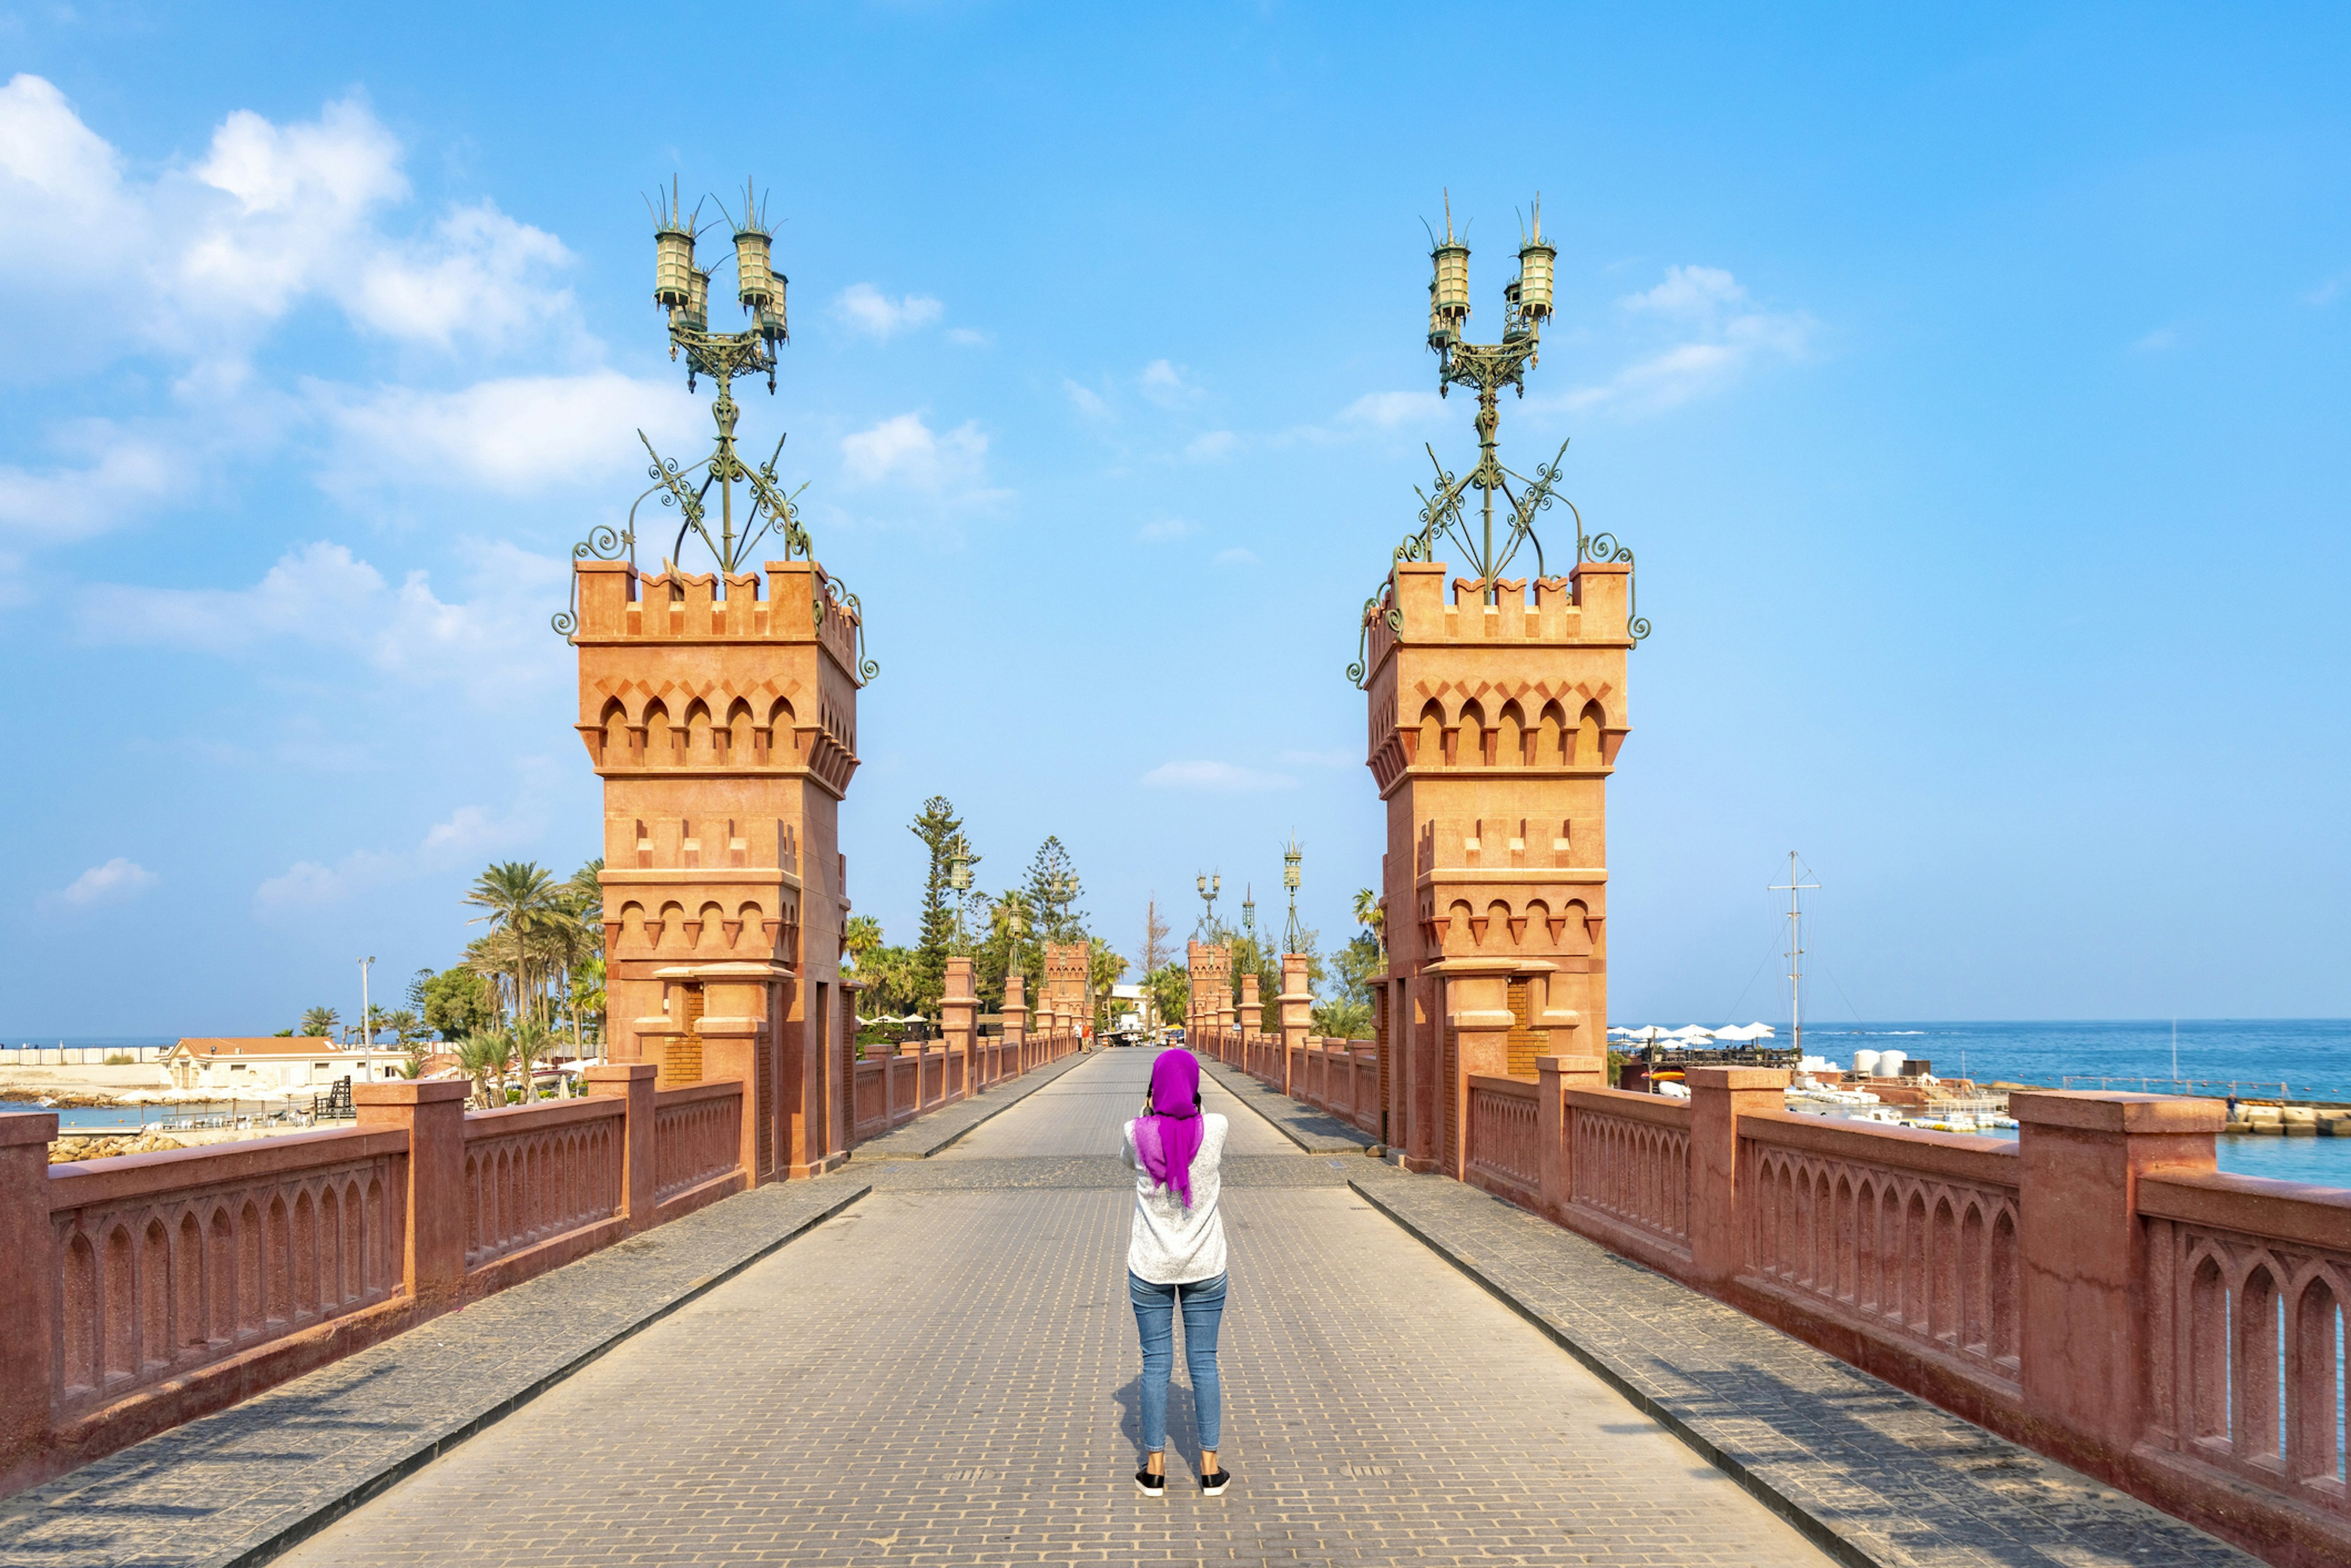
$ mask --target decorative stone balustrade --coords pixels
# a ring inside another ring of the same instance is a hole
[[[0,1496],[12,1492],[319,1366],[442,1313],[756,1185],[761,1159],[741,1077],[658,1089],[653,1062],[590,1068],[590,1096],[468,1113],[462,1082],[405,1082],[355,1085],[359,1127],[51,1166],[54,1113],[0,1117]],[[1075,1032],[976,1040],[967,1005],[946,1042],[917,1053],[855,1061],[852,1145],[1083,1047]]]
[[[2346,1448],[2346,1348],[2351,1295],[2351,1191],[2221,1174],[2214,1166],[2218,1103],[2134,1094],[2018,1092],[2011,1102],[2022,1131],[2017,1143],[1792,1114],[1782,1109],[1783,1071],[1692,1068],[1688,1102],[1583,1086],[1586,1065],[1545,1056],[1532,1079],[1466,1073],[1462,1177],[2010,1437],[2076,1466],[2278,1563],[2301,1568],[2351,1560],[2351,1448]],[[1364,1108],[1342,1063],[1377,1062],[1377,1050],[1204,1030],[1195,1048],[1378,1136],[1380,1106]]]

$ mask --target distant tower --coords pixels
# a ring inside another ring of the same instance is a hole
[[[1230,944],[1205,944],[1196,939],[1187,943],[1187,965],[1190,982],[1190,1000],[1186,1020],[1192,1029],[1215,1029],[1220,1016],[1233,1007],[1230,986],[1232,954]]]
[[[761,1176],[813,1174],[843,1158],[846,1073],[855,1023],[838,971],[849,901],[837,837],[837,810],[857,766],[858,622],[816,561],[766,561],[764,574],[720,575],[669,570],[644,577],[627,560],[577,561],[580,732],[604,789],[608,1040],[612,1060],[656,1061],[664,1086],[741,1074],[753,1084]]]
[[[1072,1018],[1082,1018],[1086,1000],[1086,984],[1091,945],[1083,941],[1069,944],[1043,943],[1043,997],[1058,1013]]]
[[[1562,579],[1514,580],[1487,585],[1468,577],[1447,588],[1444,562],[1399,561],[1367,616],[1364,679],[1370,717],[1369,765],[1389,812],[1383,878],[1388,967],[1376,1016],[1388,1086],[1389,1135],[1413,1168],[1459,1172],[1468,1074],[1532,1077],[1537,1056],[1562,1056],[1571,1082],[1604,1083],[1606,1032],[1605,788],[1626,729],[1629,563],[1585,561]]]

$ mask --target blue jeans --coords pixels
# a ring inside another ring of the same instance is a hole
[[[1179,1293],[1185,1325],[1186,1360],[1193,1394],[1199,1447],[1213,1450],[1219,1446],[1221,1409],[1217,1362],[1217,1339],[1228,1280],[1226,1275],[1189,1284],[1156,1284],[1129,1273],[1130,1296],[1140,1333],[1144,1364],[1140,1393],[1144,1444],[1146,1451],[1160,1452],[1166,1446],[1166,1414],[1173,1364],[1173,1318]]]

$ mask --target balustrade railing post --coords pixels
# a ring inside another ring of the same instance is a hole
[[[1017,1076],[1027,1070],[1027,1034],[1028,1014],[1025,992],[1025,977],[1016,969],[1007,976],[1002,1008],[1003,1051],[1000,1076],[1007,1078]]]
[[[1687,1182],[1688,1232],[1693,1270],[1700,1283],[1714,1287],[1727,1286],[1743,1267],[1745,1237],[1738,1154],[1740,1116],[1752,1112],[1783,1110],[1791,1074],[1787,1070],[1733,1066],[1693,1066],[1685,1074],[1691,1107]]]
[[[1302,1050],[1311,1024],[1311,996],[1308,977],[1308,960],[1303,955],[1283,955],[1280,967],[1282,990],[1278,998],[1281,1039],[1281,1057],[1278,1079],[1280,1089],[1285,1095],[1293,1094],[1293,1057]]]
[[[1537,1057],[1539,1192],[1541,1211],[1557,1223],[1562,1219],[1570,1197],[1569,1120],[1566,1111],[1560,1058],[1550,1056]]]
[[[51,1406],[51,1360],[57,1330],[53,1311],[53,1294],[58,1270],[54,1256],[49,1206],[48,1149],[60,1121],[54,1112],[0,1115],[0,1257],[9,1260],[0,1270],[0,1476],[37,1449],[47,1437]]]
[[[626,1102],[622,1134],[622,1165],[620,1179],[626,1232],[632,1234],[649,1228],[655,1221],[657,1182],[656,1119],[656,1066],[649,1062],[618,1062],[589,1067],[585,1074],[591,1094],[622,1097]]]
[[[465,1103],[471,1086],[464,1081],[392,1081],[352,1085],[357,1124],[363,1128],[401,1129],[408,1138],[402,1270],[405,1287],[417,1305],[432,1311],[452,1303],[462,1291],[465,1275],[468,1210],[464,1177]]]
[[[975,1022],[977,1004],[974,989],[972,959],[967,956],[951,956],[946,959],[944,998],[942,1002],[943,1031],[947,1053],[963,1065],[959,1087],[962,1095],[973,1093]],[[943,1098],[952,1092],[943,1077]]]
[[[2215,1136],[2226,1121],[2218,1102],[2132,1093],[2016,1092],[2010,1096],[2011,1113],[2020,1124],[2019,1281],[2020,1379],[2027,1415],[2088,1443],[2108,1459],[2128,1454],[2142,1434],[2148,1351],[2144,1229],[2137,1218],[2137,1182],[2143,1176],[2210,1174],[2216,1167]]]

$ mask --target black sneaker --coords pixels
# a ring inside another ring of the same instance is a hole
[[[1200,1480],[1202,1491],[1207,1496],[1221,1495],[1233,1479],[1230,1470],[1220,1469],[1218,1472],[1201,1474]]]
[[[1139,1492],[1147,1497],[1164,1497],[1165,1492],[1165,1478],[1164,1474],[1155,1475],[1145,1469],[1136,1471],[1135,1479]]]

